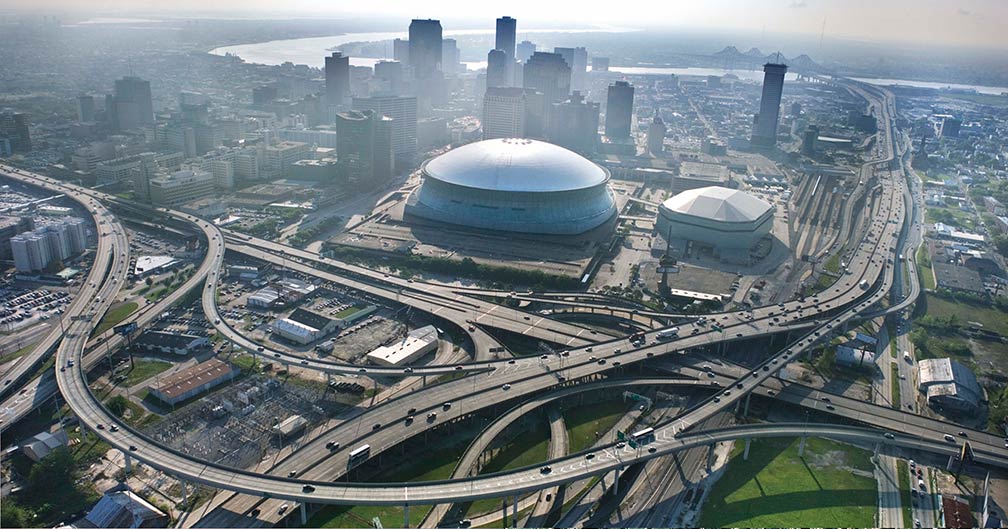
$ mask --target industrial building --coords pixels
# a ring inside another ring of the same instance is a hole
[[[68,437],[65,430],[61,429],[53,433],[42,432],[21,443],[21,448],[26,457],[27,457],[36,463],[46,457],[49,453],[58,448],[67,445],[68,441]]]
[[[610,176],[607,170],[571,151],[549,143],[534,140],[510,138],[486,140],[462,146],[425,162],[422,166],[423,185],[408,198],[406,214],[426,219],[475,228],[537,234],[579,234],[597,227],[609,220],[616,212],[614,196],[608,184]]]
[[[969,368],[950,358],[919,360],[918,365],[918,388],[920,392],[924,393],[930,406],[963,413],[974,414],[979,411],[981,403],[985,400],[983,391],[979,384],[975,375]]]
[[[316,290],[315,286],[298,280],[286,278],[276,281],[272,286],[261,289],[248,296],[246,303],[247,307],[252,308],[270,309],[280,307],[292,303],[296,303]]]
[[[149,387],[152,396],[167,404],[172,406],[198,395],[232,379],[237,376],[237,372],[227,363],[216,358],[212,358],[193,366],[161,378]]]
[[[210,347],[209,339],[205,336],[200,336],[152,330],[145,332],[133,342],[134,346],[149,352],[182,355],[188,355],[198,350]]]
[[[124,483],[107,491],[97,503],[91,508],[86,517],[78,521],[74,522],[73,526],[80,528],[145,528],[168,527],[171,521],[169,516],[150,503],[128,489]]]
[[[750,250],[763,238],[768,235],[772,226],[773,206],[765,201],[742,191],[713,186],[684,191],[668,199],[660,205],[656,227],[659,234],[669,239],[670,246],[677,250],[684,251],[690,242],[712,249],[715,256],[730,262],[748,262]]]
[[[437,349],[438,339],[437,330],[432,324],[409,332],[405,338],[377,348],[366,355],[367,360],[373,363],[382,365],[395,366],[408,364]]]

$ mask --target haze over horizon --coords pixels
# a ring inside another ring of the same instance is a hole
[[[701,3],[678,1],[641,0],[635,9],[607,9],[601,2],[585,3],[562,2],[546,3],[529,0],[515,0],[495,11],[517,18],[528,27],[561,22],[560,26],[595,25],[652,30],[662,29],[758,32],[762,34],[793,34],[818,37],[822,30],[827,39],[849,39],[870,42],[904,42],[924,45],[1008,49],[1008,40],[1003,37],[1002,20],[1008,20],[1008,2],[997,0],[890,0],[881,3],[864,0],[777,0],[759,5],[754,15],[753,3],[742,0],[717,0]],[[265,0],[218,0],[214,1],[178,0],[168,5],[160,0],[106,0],[85,3],[75,0],[46,1],[45,12],[72,11],[76,14],[86,10],[88,16],[136,15],[140,14],[165,15],[169,9],[172,17],[194,16],[275,18],[367,16],[373,18],[439,18],[446,23],[469,23],[487,18],[486,6],[458,0],[432,0],[420,6],[404,0],[389,0],[351,5],[325,6],[306,0],[292,0],[279,8],[275,3]],[[40,12],[38,3],[30,0],[7,0],[5,8],[18,12]]]

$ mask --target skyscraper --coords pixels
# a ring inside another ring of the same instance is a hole
[[[667,132],[667,129],[657,110],[648,130],[647,139],[648,152],[654,156],[660,156],[663,152],[664,144],[664,138]]]
[[[392,128],[394,120],[370,110],[342,112],[336,115],[337,135],[337,151],[338,169],[341,178],[355,189],[369,189],[374,188],[388,180],[392,173]]]
[[[434,78],[441,71],[442,51],[442,29],[440,21],[431,19],[413,19],[409,27],[409,63],[413,71],[413,78],[420,80]]]
[[[598,133],[600,109],[598,103],[586,101],[579,91],[574,91],[568,100],[561,103],[554,103],[549,114],[546,137],[548,141],[584,155],[590,155],[595,151],[598,141]]]
[[[545,97],[547,105],[566,100],[570,92],[571,70],[569,66],[558,53],[535,52],[524,65],[523,86],[529,89],[534,89],[542,92]]]
[[[134,129],[154,121],[150,82],[135,76],[128,76],[115,81],[115,88],[113,97],[111,98],[112,108],[105,111],[110,114],[110,122],[114,130],[120,131]]]
[[[586,48],[582,47],[555,47],[554,52],[561,55],[571,69],[571,90],[576,90],[585,93],[588,87],[587,76],[587,71],[588,57]]]
[[[508,59],[506,54],[503,50],[495,49],[488,52],[486,76],[486,88],[509,86],[508,77]]]
[[[785,75],[787,71],[787,66],[783,64],[767,63],[763,66],[765,71],[759,114],[755,117],[751,141],[752,146],[767,147],[773,147],[776,141],[781,99]]]
[[[507,16],[496,19],[495,49],[503,51],[506,57],[505,61],[506,65],[505,71],[506,79],[506,84],[501,86],[513,86],[514,82],[514,74],[516,55],[516,20],[510,17]]]
[[[0,140],[6,139],[9,143],[11,153],[26,152],[30,151],[32,147],[28,123],[27,114],[15,112],[11,109],[4,109],[0,114]]]
[[[403,80],[404,76],[402,63],[395,61],[380,61],[374,65],[374,77],[388,83],[389,89],[389,95],[400,95],[402,91]]]
[[[443,74],[454,75],[458,73],[460,64],[460,52],[455,39],[442,39],[442,57],[441,61]]]
[[[95,109],[94,96],[86,94],[80,94],[77,99],[77,112],[78,122],[91,122],[95,120]]]
[[[392,118],[391,129],[391,147],[395,160],[395,166],[396,170],[407,168],[415,162],[417,150],[417,97],[410,97],[382,96],[383,97],[353,98],[353,110],[372,110],[377,114]]]
[[[326,102],[328,106],[334,107],[342,106],[350,94],[350,80],[349,57],[339,52],[333,52],[331,56],[325,57]]]
[[[393,59],[407,66],[409,62],[409,41],[404,39],[396,38],[393,42]]]
[[[515,87],[488,87],[483,100],[483,115],[482,119],[483,139],[524,137],[525,131],[526,97],[524,89]]]
[[[591,63],[593,72],[609,72],[609,67],[610,61],[608,57],[593,57]]]
[[[608,87],[606,112],[605,117],[605,136],[614,139],[621,139],[630,138],[633,106],[634,87],[625,81],[617,81]]]
[[[515,57],[517,61],[524,63],[528,61],[535,52],[537,48],[536,44],[527,40],[525,40],[517,44]]]
[[[495,48],[504,52],[510,60],[514,61],[516,54],[516,19],[507,16],[496,19]]]

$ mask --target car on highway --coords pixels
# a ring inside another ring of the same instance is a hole
[[[546,475],[546,474],[550,474],[552,470],[550,466],[544,466],[540,468],[540,473]]]
[[[309,484],[305,484],[302,488],[302,491],[306,493],[311,493],[315,491],[315,487],[314,486]]]
[[[507,383],[506,383],[502,385],[502,390],[506,391],[510,389],[511,387],[511,385]]]
[[[954,443],[955,442],[955,438],[951,435],[949,434],[945,434],[943,437],[943,438],[946,442],[950,442]]]
[[[289,505],[287,504],[283,504],[278,508],[277,513],[278,515],[282,515],[289,509]]]

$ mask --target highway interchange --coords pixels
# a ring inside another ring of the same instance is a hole
[[[847,271],[833,286],[814,296],[744,311],[720,313],[679,323],[679,337],[662,342],[654,330],[646,334],[644,346],[636,347],[623,338],[593,333],[583,328],[477,299],[474,291],[409,281],[270,242],[225,232],[203,220],[170,210],[164,213],[198,228],[207,247],[206,256],[191,280],[202,289],[201,303],[208,320],[229,342],[272,360],[326,373],[395,376],[423,376],[465,372],[468,376],[427,386],[407,396],[412,413],[405,412],[407,397],[392,398],[332,428],[262,475],[200,461],[152,442],[106,411],[87,386],[85,344],[124,280],[129,249],[124,230],[98,200],[113,201],[101,193],[3,167],[5,176],[70,196],[92,212],[99,227],[99,249],[85,289],[71,307],[74,315],[56,349],[55,378],[62,395],[82,424],[128,456],[186,480],[248,495],[226,511],[243,514],[264,500],[367,505],[435,504],[514,495],[551,487],[692,447],[741,438],[810,435],[874,444],[880,441],[879,430],[846,426],[769,424],[697,432],[695,427],[754,392],[766,393],[781,368],[871,311],[891,290],[907,230],[906,185],[901,173],[887,169],[893,157],[892,101],[876,90],[866,91],[880,117],[880,158],[873,163],[867,231],[849,256]],[[795,336],[784,349],[733,379],[696,406],[656,426],[656,438],[646,451],[608,445],[525,469],[448,481],[402,484],[332,483],[346,471],[349,451],[366,442],[374,455],[428,430],[488,408],[622,371],[622,367],[662,357],[672,358],[713,345],[785,331]],[[226,250],[264,260],[430,313],[461,328],[472,337],[479,362],[405,369],[352,365],[305,358],[261,346],[227,325],[216,310],[216,290]],[[494,358],[490,350],[499,346],[489,327],[560,344],[563,352],[541,358]],[[945,441],[932,423],[881,438],[885,444],[943,454],[957,453],[959,445]],[[995,440],[979,438],[976,448],[978,462],[1008,467],[1008,453]],[[41,346],[31,354],[35,367],[46,354]],[[339,441],[341,448],[333,451],[324,445]],[[909,304],[914,296],[907,296],[899,305]],[[423,420],[430,413],[438,414],[433,420]]]

